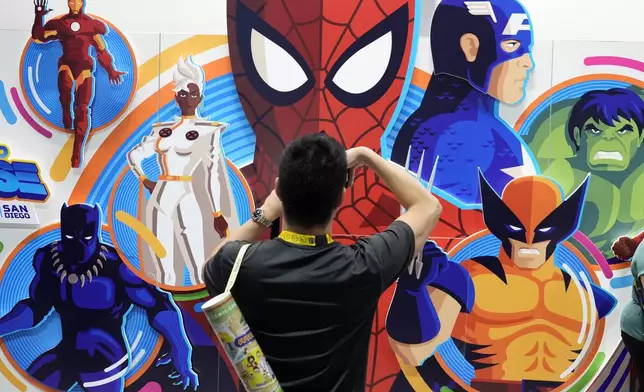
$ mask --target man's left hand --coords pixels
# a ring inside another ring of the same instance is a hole
[[[275,190],[273,190],[266,199],[263,204],[262,209],[264,213],[266,219],[273,221],[280,217],[283,212],[283,206],[281,201],[277,195]]]

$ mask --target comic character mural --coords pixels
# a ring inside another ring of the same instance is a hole
[[[170,349],[167,357],[161,358],[159,364],[169,364],[174,369],[166,372],[183,388],[198,388],[198,377],[192,367],[192,348],[186,337],[181,314],[169,295],[137,277],[122,261],[113,247],[102,239],[101,212],[97,206],[79,204],[61,207],[60,228],[56,240],[36,249],[33,255],[33,277],[28,285],[28,296],[15,304],[0,320],[0,335],[4,337],[11,354],[16,354],[14,343],[24,342],[18,351],[24,367],[24,357],[35,354],[29,349],[34,345],[33,338],[51,342],[58,334],[59,340],[49,349],[38,354],[25,369],[30,376],[47,387],[57,390],[70,390],[77,386],[84,391],[123,391],[127,376],[132,376],[132,369],[138,369],[150,343],[149,335],[141,329],[134,339],[126,326],[126,319],[135,324],[142,320],[132,316],[132,306],[138,307],[153,330],[168,342]],[[50,334],[38,336],[38,330],[46,323],[50,328],[53,313],[59,322],[59,334],[49,329]],[[36,334],[17,336],[15,341],[11,342],[12,335],[33,328]],[[24,345],[25,341],[31,339],[31,344]],[[9,283],[4,282],[4,293]]]
[[[227,57],[225,36],[187,36],[183,41],[173,42],[150,68],[162,66],[164,86],[148,91],[149,97],[112,132],[87,164],[70,197],[71,201],[98,204],[107,211],[105,231],[120,259],[137,278],[170,293],[181,314],[186,335],[191,347],[192,368],[199,376],[199,390],[214,391],[233,391],[238,389],[238,381],[222,357],[223,352],[201,310],[201,304],[207,300],[207,293],[200,281],[200,265],[228,231],[249,219],[254,205],[248,184],[238,169],[251,160],[254,146],[249,137],[252,133],[239,102]],[[132,356],[139,359],[125,378],[126,392],[170,391],[183,389],[175,373],[169,376],[166,366],[149,366],[156,361],[163,364],[170,360],[171,348],[165,339],[157,339],[158,334],[150,327],[138,321],[144,339],[148,336],[152,343],[141,355],[139,347]],[[135,329],[128,337],[133,341],[138,337]],[[140,95],[146,93],[145,87],[139,90]]]
[[[2,338],[0,372],[19,390],[162,392],[187,389],[224,392],[242,390],[199,307],[206,299],[200,274],[202,262],[229,231],[245,221],[270,190],[284,145],[302,134],[325,131],[349,147],[366,144],[425,181],[435,171],[434,192],[442,198],[443,216],[432,237],[396,285],[382,296],[372,331],[366,391],[504,391],[623,390],[628,356],[610,337],[619,313],[612,295],[622,272],[617,265],[604,269],[613,239],[641,231],[644,208],[638,201],[644,102],[641,82],[617,75],[597,75],[574,79],[549,90],[534,76],[532,23],[525,8],[515,0],[468,1],[444,0],[436,6],[430,30],[434,72],[409,90],[416,48],[425,57],[429,48],[418,47],[420,0],[341,1],[227,0],[228,35],[161,39],[150,50],[160,55],[141,64],[141,81],[133,50],[124,35],[107,20],[85,13],[85,1],[69,0],[69,13],[47,20],[48,3],[36,0],[36,22],[19,64],[22,96],[38,124],[70,135],[65,156],[72,155],[72,166],[85,166],[58,223],[43,227],[22,240],[0,242],[0,334]],[[334,219],[334,231],[343,242],[384,229],[400,212],[388,190],[370,172],[360,171],[349,197]],[[529,78],[543,94],[516,122],[516,132],[499,116],[499,106],[523,102]],[[84,163],[83,146],[93,134],[114,125],[92,159]],[[267,359],[255,355],[245,364],[259,380],[264,376]],[[136,107],[118,124],[137,91]],[[51,195],[67,200],[62,184]],[[84,56],[71,56],[78,43]],[[107,211],[104,223],[97,210]]]
[[[95,59],[90,50],[91,47],[96,54],[96,60],[106,70],[110,84],[121,84],[125,73],[118,70],[115,65],[114,59],[106,43],[104,36],[108,34],[108,28],[105,23],[86,14],[84,0],[68,0],[69,13],[45,22],[44,17],[53,10],[49,9],[47,0],[34,0],[35,19],[32,29],[32,38],[38,43],[45,43],[53,41],[61,42],[62,54],[58,60],[58,81],[59,99],[62,110],[62,121],[64,129],[74,133],[73,150],[71,160],[72,167],[77,168],[82,164],[83,154],[83,147],[92,126],[92,109],[95,92],[95,76],[96,68]]]
[[[175,98],[181,112],[181,118],[168,122],[154,125],[151,134],[147,136],[128,153],[128,164],[141,183],[151,194],[146,207],[145,220],[148,227],[159,241],[164,244],[166,252],[164,257],[154,254],[154,279],[169,286],[183,285],[183,271],[187,267],[192,285],[203,284],[202,270],[206,257],[201,217],[209,216],[219,239],[226,238],[228,227],[238,227],[239,223],[224,154],[221,145],[221,135],[230,125],[215,121],[209,121],[198,116],[198,108],[203,100],[205,77],[203,69],[189,58],[185,60],[181,57],[174,72]],[[155,155],[160,171],[157,182],[147,178],[142,161]],[[207,213],[201,211],[194,188],[200,186],[204,189],[209,201]],[[193,185],[193,174],[200,169],[205,172],[205,181]],[[179,251],[175,253],[175,241]]]
[[[550,109],[547,122],[543,112],[527,130],[526,139],[529,143],[546,175],[557,180],[562,186],[566,194],[570,193],[588,173],[592,174],[580,229],[602,252],[612,262],[620,262],[613,258],[610,246],[619,236],[636,234],[644,229],[644,202],[636,195],[644,184],[644,157],[641,150],[641,145],[644,138],[644,104],[641,87],[621,80],[609,81],[598,80],[578,83],[557,92],[559,96],[574,88],[582,89],[582,94],[555,102]],[[592,85],[601,83],[621,86],[607,89],[594,89]]]
[[[436,7],[431,26],[431,48],[434,70],[420,106],[406,121],[396,136],[391,153],[391,159],[402,166],[410,155],[410,170],[416,171],[425,152],[421,173],[424,180],[428,179],[435,161],[439,157],[434,189],[437,194],[457,207],[467,209],[480,208],[477,172],[480,168],[494,189],[500,192],[512,178],[537,172],[532,156],[520,139],[498,115],[498,102],[517,103],[523,99],[528,78],[534,65],[532,57],[533,34],[529,16],[521,4],[515,0],[475,1],[445,0]]]
[[[437,280],[420,282],[426,293],[423,301],[416,301],[423,313],[413,321],[419,326],[405,326],[405,318],[392,318],[398,304],[394,296],[387,326],[393,345],[405,365],[413,367],[428,385],[463,390],[467,385],[479,391],[517,390],[524,391],[551,390],[580,377],[584,366],[601,339],[604,318],[613,310],[617,300],[600,286],[580,257],[571,251],[567,239],[577,230],[588,185],[588,178],[565,200],[559,185],[546,177],[528,176],[511,180],[500,197],[482,175],[480,185],[484,219],[487,229],[468,238],[451,251],[452,264],[446,271],[458,266],[457,271],[467,271],[473,282],[471,312],[459,314],[460,306],[445,314],[445,299],[433,297]],[[446,256],[437,248],[430,254],[424,253],[424,263],[445,264]],[[391,390],[409,390],[408,374],[402,373]],[[455,370],[470,365],[473,375]]]
[[[279,158],[284,146],[297,137],[310,133],[325,131],[349,149],[360,144],[379,151],[379,140],[393,115],[399,98],[403,92],[411,57],[416,2],[412,0],[363,1],[355,3],[336,0],[293,1],[267,0],[258,1],[228,0],[228,28],[231,64],[242,105],[256,136],[256,145],[253,164],[243,169],[259,204],[269,193],[276,175]],[[379,227],[385,227],[398,212],[396,204],[376,178],[361,174],[345,205],[336,218],[334,232],[341,234],[371,234]]]

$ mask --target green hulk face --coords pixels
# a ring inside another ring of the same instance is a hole
[[[591,119],[587,120],[582,129],[575,128],[575,138],[577,143],[586,154],[587,165],[593,170],[606,171],[625,171],[629,166],[631,161],[635,155],[642,142],[642,137],[638,128],[634,121],[619,117],[618,121],[614,121],[613,126]]]

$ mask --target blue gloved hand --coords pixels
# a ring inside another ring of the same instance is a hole
[[[424,246],[421,253],[411,262],[408,271],[400,276],[398,280],[398,287],[402,287],[411,292],[417,292],[422,289],[426,290],[426,286],[435,281],[438,276],[448,268],[450,264],[447,254],[433,241],[427,241]]]
[[[427,241],[421,253],[410,263],[410,268],[399,277],[395,293],[389,311],[386,322],[386,328],[389,335],[392,339],[405,344],[417,344],[424,343],[436,337],[440,329],[440,320],[427,290],[427,286],[448,269],[450,262],[445,252],[432,241]]]

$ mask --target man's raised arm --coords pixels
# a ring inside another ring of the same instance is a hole
[[[436,225],[442,211],[442,207],[438,199],[434,196],[414,177],[410,175],[402,168],[393,162],[387,161],[375,152],[365,147],[358,147],[347,151],[349,169],[364,164],[375,172],[389,188],[406,212],[401,215],[397,220],[407,223],[411,228],[414,234],[415,244],[415,255],[422,249],[430,233]]]

